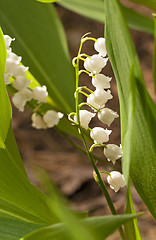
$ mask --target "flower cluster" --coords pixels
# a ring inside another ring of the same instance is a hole
[[[12,86],[16,89],[16,93],[13,95],[12,100],[13,104],[22,112],[24,111],[24,108],[27,102],[33,99],[37,102],[38,106],[43,103],[46,103],[47,101],[48,94],[46,86],[38,86],[32,89],[29,85],[31,81],[27,79],[26,72],[27,70],[28,72],[28,67],[23,66],[21,62],[22,58],[13,53],[11,48],[10,46],[12,41],[16,40],[7,35],[4,35],[4,39],[6,44],[7,54],[6,64],[5,69],[4,80],[6,85],[12,84]],[[58,124],[59,120],[59,119],[63,117],[63,114],[52,110],[48,110],[45,114],[34,112],[32,116],[32,126],[38,129],[43,129],[50,128]],[[11,80],[12,78],[13,82],[9,80]]]
[[[99,127],[89,128],[89,124],[92,118],[97,114],[98,119],[109,127],[114,120],[120,116],[113,110],[106,107],[105,106],[108,101],[113,98],[110,89],[109,91],[111,78],[101,73],[102,69],[106,66],[108,60],[107,53],[105,45],[105,39],[101,37],[96,39],[86,37],[81,39],[81,44],[87,40],[95,40],[94,49],[99,53],[89,56],[86,54],[80,54],[75,58],[73,60],[73,64],[75,68],[77,68],[76,61],[80,60],[84,60],[84,70],[79,71],[78,75],[83,72],[87,74],[92,77],[92,84],[95,88],[94,92],[85,86],[78,87],[76,90],[76,94],[81,93],[87,97],[86,101],[78,105],[79,109],[79,113],[73,113],[69,114],[69,119],[74,123],[81,126],[83,128],[90,131],[90,137],[93,139],[94,143],[91,148],[99,146],[104,146],[104,154],[109,162],[110,160],[115,165],[116,160],[122,157],[122,147],[114,144],[104,144],[109,141],[109,137],[112,131],[106,128]],[[125,183],[123,175],[118,172],[113,171],[107,178],[108,182],[115,191],[118,191],[120,187],[124,187]],[[80,106],[87,105],[91,107],[92,112],[85,110],[80,110]],[[86,90],[90,93],[88,94],[83,90]],[[77,118],[77,114],[79,118],[79,122]],[[75,117],[71,118],[72,114]]]

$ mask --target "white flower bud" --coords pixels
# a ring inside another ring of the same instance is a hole
[[[110,92],[110,90],[104,91],[106,90],[101,89],[97,89],[93,92],[95,93],[90,94],[90,98],[92,102],[94,102],[102,107],[103,106],[104,106],[107,101],[113,97]]]
[[[46,124],[48,128],[50,128],[58,124],[61,117],[62,119],[63,115],[62,113],[51,110],[49,110],[44,114],[43,119]]]
[[[106,76],[103,74],[96,74],[98,75],[94,75],[96,76],[92,78],[92,82],[93,86],[97,88],[98,89],[106,89],[110,88],[110,84],[111,78]]]
[[[10,74],[8,73],[4,73],[4,81],[6,85],[11,84],[10,79]]]
[[[90,137],[93,139],[95,143],[98,143],[103,144],[105,142],[109,141],[109,135],[110,135],[112,131],[110,130],[105,129],[100,127],[94,127],[90,133]]]
[[[88,128],[88,126],[91,120],[95,115],[95,113],[92,113],[86,110],[80,110],[79,114],[80,116],[80,122],[81,126],[87,130]],[[74,115],[74,121],[77,122],[77,117],[78,116]]]
[[[105,38],[100,37],[100,39],[99,37],[95,43],[94,42],[94,47],[97,52],[99,52],[99,54],[103,57],[104,57],[108,54],[107,53],[105,45]]]
[[[100,55],[96,54],[92,56],[90,57],[92,58],[87,57],[85,62],[84,63],[84,68],[88,71],[94,74],[99,74],[97,73],[101,72],[102,68],[104,68],[107,63],[108,59],[102,58]]]
[[[46,103],[47,102],[46,99],[48,95],[47,89],[46,86],[41,86],[43,87],[38,87],[34,88],[32,93],[32,97],[40,103],[41,102]]]
[[[98,112],[98,117],[100,121],[108,125],[109,127],[111,124],[114,120],[114,119],[119,117],[119,115],[115,112],[112,110],[108,108],[105,108],[100,111],[102,112]]]
[[[122,187],[124,187],[126,185],[124,177],[121,173],[116,171],[112,171],[110,174],[112,175],[110,176],[108,176],[107,179],[108,183],[109,183],[111,188],[116,192]]]
[[[9,48],[11,44],[11,42],[15,40],[15,38],[12,39],[11,37],[7,35],[3,35],[4,37],[5,42],[7,50],[10,50],[10,48]]]
[[[115,164],[116,160],[122,157],[123,151],[122,153],[122,148],[121,144],[120,147],[114,144],[109,144],[105,147],[107,148],[104,148],[104,154],[106,157],[108,161],[112,161],[113,164]]]
[[[18,92],[14,94],[13,98],[12,96],[12,101],[14,104],[19,110],[20,111],[24,112],[22,111],[24,111],[24,107],[27,101],[30,101],[32,97],[32,92],[30,90],[26,89],[23,90]]]
[[[46,129],[47,128],[46,124],[41,116],[36,114],[37,113],[33,113],[31,118],[32,120],[32,126],[37,129]]]
[[[27,88],[30,82],[26,77],[22,76],[17,76],[13,83],[13,87],[19,90],[23,90],[23,89]]]

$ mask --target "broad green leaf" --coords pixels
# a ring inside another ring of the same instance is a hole
[[[86,1],[80,0],[63,0],[58,2],[58,4],[68,9],[80,14],[97,21],[104,23],[105,18],[104,13],[104,0],[84,0]],[[149,18],[143,15],[138,13],[130,8],[124,7],[124,10],[127,21],[130,27],[131,27],[137,30],[144,31],[149,33],[153,33],[154,31],[154,27],[152,19]]]
[[[22,239],[42,239],[44,235],[45,240],[51,239],[66,240],[66,239],[70,240],[80,240],[78,239],[84,240],[88,239],[93,240],[103,239],[109,235],[114,232],[115,229],[120,227],[124,223],[128,220],[132,220],[134,218],[140,215],[128,215],[108,216],[93,218],[87,218],[80,221],[78,217],[69,208],[67,204],[56,190],[47,177],[43,172],[41,176],[44,183],[45,189],[49,196],[51,196],[51,202],[49,202],[50,207],[51,205],[52,210],[58,218],[62,223],[51,226],[47,228],[39,229],[41,230],[35,232],[31,234]]]
[[[126,222],[133,219],[133,218],[137,216],[138,215],[119,215],[115,216],[110,216],[98,217],[90,218],[83,220],[80,222],[86,229],[91,235],[93,237],[90,239],[98,240],[102,240],[109,236],[110,235],[119,227]],[[69,240],[82,239],[78,236],[74,238],[71,238],[71,234],[66,228],[64,224],[55,224],[55,225],[48,227],[43,228],[38,230],[31,234],[30,234],[20,239],[23,240],[32,240],[36,239],[40,240],[44,239],[45,240],[51,240],[55,239],[60,240]],[[71,227],[70,231],[72,232],[73,230]],[[87,239],[85,235],[83,239]]]
[[[141,240],[141,236],[140,235],[138,226],[137,221],[137,219],[136,218],[131,221],[127,222],[124,226],[126,237],[127,240]],[[132,199],[131,193],[130,184],[128,184],[126,198],[126,206],[125,213],[128,214],[135,214],[135,212]]]
[[[153,14],[154,20],[154,49],[153,64],[153,75],[154,81],[155,95],[156,93],[156,14]]]
[[[142,5],[144,5],[149,8],[156,11],[156,0],[128,0]]]
[[[36,1],[28,0],[13,0],[15,1],[6,0],[4,1],[0,1],[0,20],[4,33],[16,38],[16,41],[12,45],[13,51],[17,54],[23,57],[22,61],[24,65],[30,67],[30,71],[41,85],[46,85],[50,96],[57,105],[59,109],[66,113],[71,111],[74,106],[74,71],[70,60],[66,42],[66,40],[62,25],[53,5],[51,4],[44,4]]]
[[[8,202],[11,206],[14,205],[18,208],[27,213],[27,219],[30,221],[34,221],[34,217],[36,223],[53,223],[57,221],[55,217],[47,205],[46,202],[47,197],[35,187],[32,185],[30,183],[27,179],[23,177],[23,175],[17,166],[13,157],[8,151],[5,145],[3,146],[6,148],[0,149],[0,162],[1,166],[0,183],[0,198],[6,202]],[[5,210],[3,205],[0,204],[0,209]],[[20,213],[19,211],[19,215],[20,217]],[[15,213],[18,214],[18,212]]]
[[[2,213],[0,213],[0,239],[11,240],[19,240],[19,239],[27,234],[32,232],[44,226],[45,225],[42,225],[36,224],[19,219],[15,217],[12,217],[6,214]]]
[[[6,90],[4,82],[4,74],[6,53],[6,49],[2,31],[0,31],[0,90],[1,88],[0,95],[0,167],[0,212],[11,213],[11,215],[15,215],[26,219],[30,221],[34,221],[40,223],[51,223],[56,222],[56,220],[46,203],[47,197],[29,182],[28,178],[24,169],[24,167],[18,151],[13,134],[11,124],[11,108],[8,96]]]
[[[60,0],[37,0],[37,1],[45,3],[51,3],[59,1]]]
[[[7,147],[9,152],[14,155],[17,166],[22,172],[24,177],[26,177],[26,173],[21,159],[17,149],[16,143],[13,134],[11,124],[11,120],[12,112],[11,107],[8,96],[6,90],[4,82],[4,72],[6,60],[6,48],[5,43],[1,29],[0,30],[0,67],[0,90],[1,88],[0,95],[0,148],[4,148],[4,142]]]
[[[118,0],[105,0],[107,10],[106,15],[106,42],[108,54],[114,71],[117,82],[119,94],[121,117],[122,143],[124,152],[123,165],[123,170],[127,183],[129,176],[129,170],[126,166],[130,164],[130,176],[135,187],[141,197],[155,218],[156,218],[156,184],[155,180],[156,170],[156,153],[154,139],[155,111],[156,113],[155,106],[145,88],[137,57],[128,29],[123,13],[124,12],[121,5]],[[128,102],[132,102],[133,106],[135,103],[135,111],[129,123],[130,116],[129,111],[130,106]],[[136,86],[132,87],[129,81],[132,67],[134,66],[133,80]],[[130,122],[132,123],[129,144],[125,137],[129,130],[129,126]],[[130,101],[130,96],[135,96],[135,101]],[[152,126],[153,128],[153,135],[152,132]],[[145,100],[143,96],[146,96]]]

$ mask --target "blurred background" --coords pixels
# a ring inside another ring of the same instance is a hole
[[[107,204],[98,186],[93,179],[92,168],[87,156],[76,149],[62,136],[58,133],[56,129],[38,130],[31,127],[31,113],[27,108],[22,114],[13,106],[13,127],[18,146],[26,169],[31,182],[39,187],[42,180],[37,177],[37,169],[40,167],[46,170],[50,178],[60,190],[67,200],[68,199],[72,208],[79,211],[88,211],[90,216],[110,214]],[[91,20],[65,9],[55,3],[56,8],[64,27],[68,43],[71,59],[77,55],[79,45],[81,36],[87,32],[91,32],[91,36],[97,38],[103,36],[104,32],[104,25]],[[148,89],[153,99],[154,99],[152,68],[152,55],[154,43],[153,35],[131,30],[133,40],[140,59],[141,66]],[[136,212],[142,211],[146,212],[143,216],[139,218],[139,226],[143,240],[152,240],[156,239],[156,225],[152,217],[133,187],[132,188],[132,195]],[[114,76],[109,62],[103,73],[112,77],[111,86],[111,90],[114,98],[108,102],[107,107],[108,107],[119,113],[119,107],[118,96]],[[126,189],[124,188],[117,193],[110,189],[107,183],[105,183],[112,198],[118,213],[121,214],[124,212],[125,197]],[[116,119],[111,126],[112,132],[110,139],[110,143],[120,144],[120,120]],[[111,165],[109,166],[104,156],[96,150],[95,153],[101,157],[102,163],[98,165],[99,169],[111,171],[112,170]],[[91,55],[95,53],[93,49],[93,42],[89,41],[84,44],[83,52]],[[152,18],[152,12],[146,8],[130,3],[129,5],[140,12],[145,13]],[[80,83],[92,88],[90,79],[83,75]],[[116,240],[120,239],[120,238],[117,232],[107,239]],[[91,123],[91,126],[102,126],[97,119]],[[106,182],[106,177],[104,177],[104,181]]]

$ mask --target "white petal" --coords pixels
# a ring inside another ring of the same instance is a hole
[[[94,75],[96,76],[92,78],[92,82],[93,86],[99,89],[105,89],[110,88],[110,84],[111,78],[106,76],[103,74],[96,74],[98,75]]]
[[[105,38],[100,37],[100,39],[99,37],[95,43],[94,42],[94,47],[97,52],[99,52],[100,55],[104,57],[108,54],[107,53],[105,45]]]
[[[37,129],[46,129],[47,127],[43,119],[40,115],[38,115],[35,113],[34,112],[31,118],[32,120],[32,126]]]
[[[32,93],[32,97],[40,103],[40,102],[44,102],[43,103],[47,102],[46,97],[47,99],[48,93],[46,87],[47,86],[41,86],[43,87],[38,87],[34,88]]]
[[[116,171],[112,171],[110,174],[112,175],[110,176],[108,176],[107,179],[108,183],[109,183],[111,188],[114,189],[115,192],[117,192],[120,188],[125,186],[126,183],[125,182],[124,177],[121,173]]]
[[[49,110],[44,114],[43,119],[47,126],[48,127],[50,128],[58,124],[61,117],[62,119],[63,115],[62,113],[51,110]]]
[[[119,115],[115,112],[112,110],[108,108],[105,108],[101,110],[102,111],[98,113],[98,117],[100,121],[108,125],[109,127],[111,124],[114,120],[114,119],[119,117]]]
[[[110,135],[112,131],[110,130],[105,129],[100,127],[94,127],[90,133],[90,137],[96,142],[102,144],[105,142],[109,141],[109,135]]]
[[[4,37],[5,42],[7,50],[8,48],[8,51],[11,44],[11,42],[15,40],[15,38],[12,39],[11,37],[7,35],[3,35]]]
[[[23,90],[23,89],[27,88],[30,83],[30,82],[26,77],[22,76],[17,76],[13,83],[13,87],[19,90]]]
[[[10,74],[8,73],[4,73],[4,80],[6,85],[7,85],[11,84],[10,79]]]
[[[91,101],[94,102],[102,107],[103,106],[104,106],[107,101],[113,97],[110,93],[109,89],[108,91],[106,91],[102,89],[96,89],[93,94],[90,94]]]
[[[116,160],[122,157],[122,148],[117,146],[118,145],[113,144],[109,144],[105,147],[107,148],[104,148],[104,154],[108,160],[108,161],[112,161],[114,165],[116,161]]]
[[[32,93],[31,91],[27,89],[24,89],[14,94],[13,98],[12,96],[12,101],[14,104],[19,110],[20,111],[24,111],[24,107],[27,101],[30,101],[32,97]]]
[[[91,56],[91,58],[88,57],[84,63],[84,68],[88,71],[94,74],[99,74],[97,73],[101,72],[102,68],[104,68],[107,63],[108,59],[104,58],[103,58],[98,54],[94,54],[96,55]]]
[[[80,110],[80,122],[81,126],[87,130],[88,128],[88,126],[91,120],[95,115],[95,113],[92,113],[86,110]],[[74,119],[74,121],[77,122],[77,117],[75,114]]]

